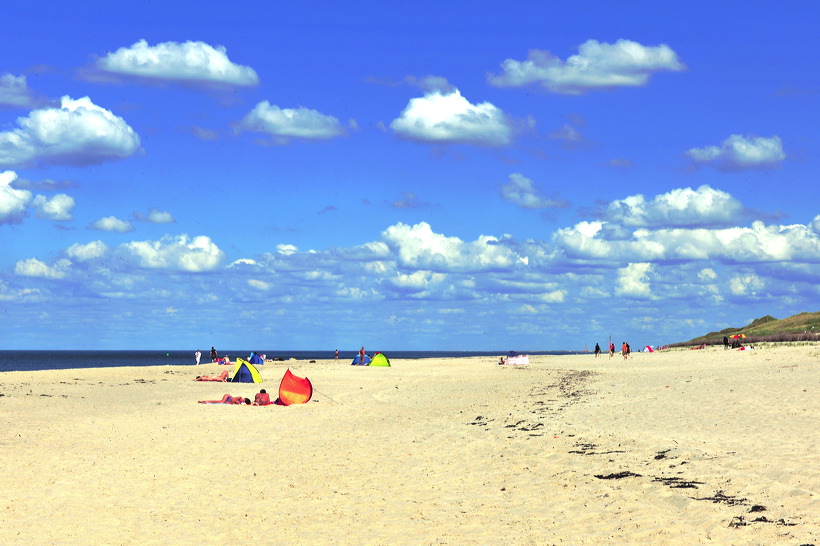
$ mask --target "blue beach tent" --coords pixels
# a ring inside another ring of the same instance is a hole
[[[365,354],[364,357],[364,362],[361,361],[360,356],[358,353],[355,358],[353,360],[351,365],[359,365],[366,366],[370,364],[371,360],[370,356]]]
[[[259,354],[255,352],[252,352],[249,358],[249,362],[252,364],[264,364],[264,362]]]

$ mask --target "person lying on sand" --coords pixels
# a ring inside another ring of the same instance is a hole
[[[269,394],[267,393],[265,389],[261,389],[259,393],[256,394],[253,403],[254,406],[263,406],[272,404]]]
[[[198,401],[198,403],[203,404],[243,404],[250,405],[251,403],[250,399],[239,396],[235,397],[225,393],[221,400],[212,400]]]
[[[226,382],[229,372],[228,370],[224,370],[220,375],[216,376],[209,376],[207,375],[197,376],[195,380],[198,381],[219,381]]]

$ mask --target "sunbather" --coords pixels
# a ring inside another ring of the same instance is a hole
[[[216,376],[209,376],[205,375],[201,376],[197,376],[195,380],[198,381],[217,381],[226,382],[228,378],[229,370],[224,370],[220,375]]]
[[[210,400],[198,401],[198,403],[205,404],[243,404],[250,405],[251,403],[250,399],[239,396],[232,396],[226,393],[221,400]]]
[[[261,389],[259,393],[256,394],[253,403],[254,406],[260,406],[271,405],[272,403],[268,394],[265,389]]]

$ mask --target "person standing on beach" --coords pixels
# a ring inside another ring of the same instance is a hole
[[[723,340],[724,350],[728,350],[729,348],[729,340],[727,336],[724,336]]]
[[[337,348],[335,351],[335,360],[338,361],[339,356],[339,352]]]
[[[622,355],[625,360],[627,359],[628,355],[628,351],[626,342],[623,342],[622,345]]]
[[[218,353],[214,347],[212,345],[212,347],[210,351],[210,355],[212,363],[217,361],[218,359]]]
[[[195,353],[195,357],[196,365],[198,365],[200,364],[201,356],[201,352],[197,349]]]
[[[363,365],[364,365],[365,361],[365,350],[363,346],[362,346],[359,352],[360,360],[360,364]]]
[[[594,351],[595,355],[596,358],[600,357],[601,349],[598,343],[596,343]]]

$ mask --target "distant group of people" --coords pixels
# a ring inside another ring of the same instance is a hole
[[[733,338],[731,342],[731,348],[736,349],[741,348],[742,344],[739,338]],[[728,337],[724,335],[723,342],[724,346],[724,350],[728,350],[730,346],[730,341]]]
[[[623,342],[622,345],[621,353],[624,359],[628,359],[631,352],[630,346],[627,342]],[[594,351],[595,357],[598,358],[602,354],[602,350],[598,342],[597,344],[596,342]],[[614,343],[610,342],[609,345],[609,357],[612,358],[615,353],[615,347]]]
[[[211,362],[216,363],[219,359],[218,353],[216,349],[212,346],[210,353]],[[196,366],[201,364],[201,358],[202,354],[198,348],[194,353]]]

